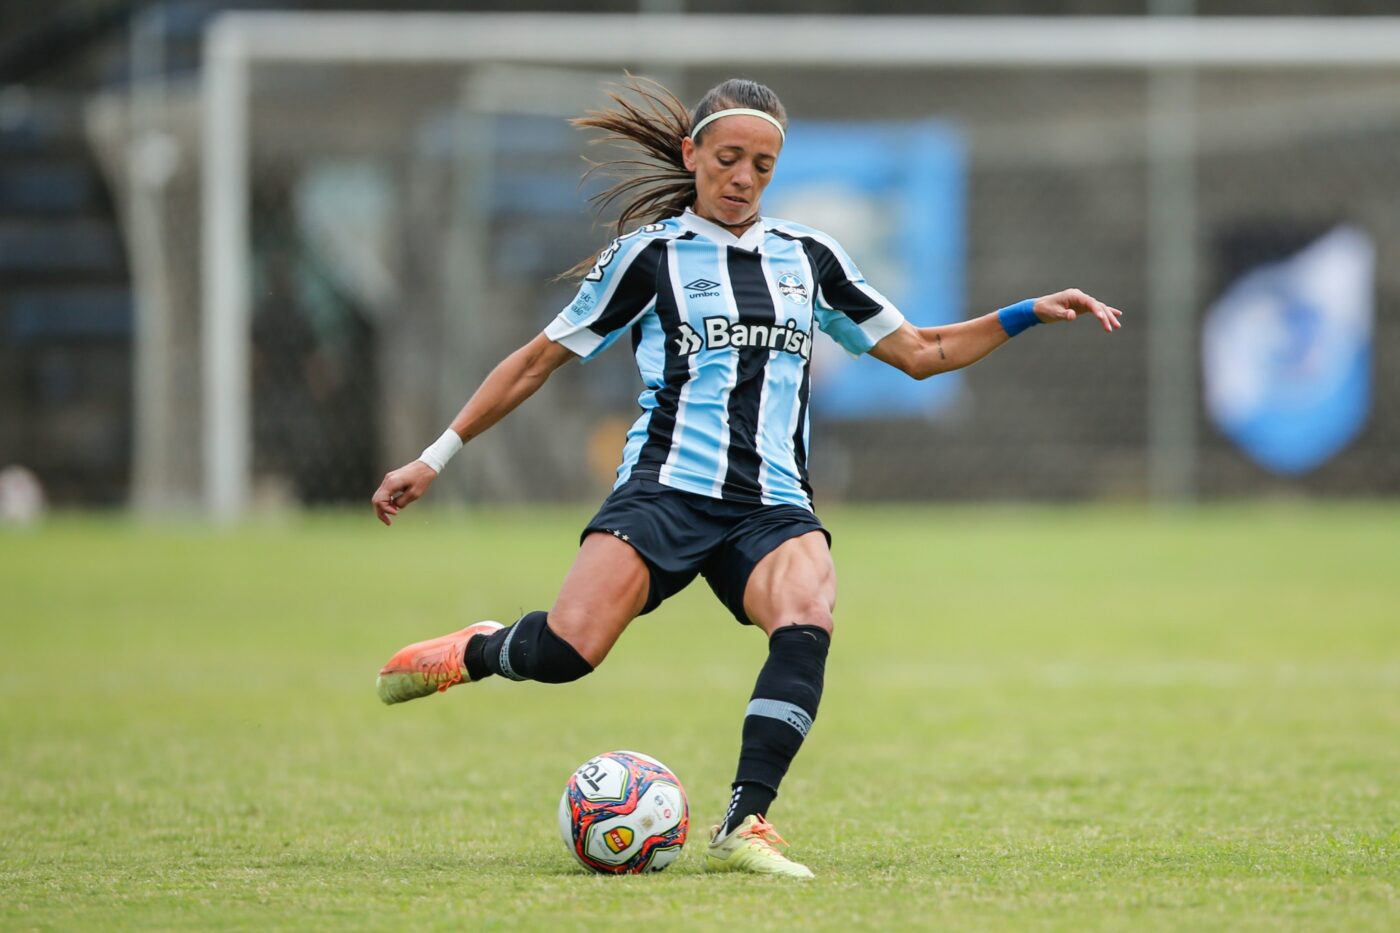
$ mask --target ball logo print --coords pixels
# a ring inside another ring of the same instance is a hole
[[[658,761],[635,752],[619,751],[597,756],[582,764],[568,780],[559,805],[560,837],[578,862],[591,871],[606,874],[631,874],[661,870],[675,860],[685,842],[689,823],[685,793],[675,774]]]

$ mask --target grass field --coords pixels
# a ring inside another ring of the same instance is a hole
[[[701,873],[700,839],[725,802],[743,709],[765,649],[760,636],[729,621],[702,583],[634,626],[602,669],[581,683],[557,687],[492,681],[400,707],[382,708],[372,690],[376,668],[401,644],[473,620],[547,607],[568,564],[583,511],[408,512],[389,530],[365,514],[324,516],[226,533],[64,517],[37,532],[0,534],[0,744],[0,928],[417,927],[624,929],[634,922],[687,928],[1396,929],[1400,921],[1400,514],[1395,505],[1216,507],[1170,516],[1129,509],[913,508],[827,511],[842,581],[837,630],[820,717],[771,816],[819,880],[807,886]],[[585,876],[559,842],[554,812],[563,783],[579,761],[610,748],[637,748],[667,761],[688,787],[696,831],[679,864],[661,875],[620,879]]]

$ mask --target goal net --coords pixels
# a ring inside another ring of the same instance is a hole
[[[1400,399],[1400,264],[1384,261],[1400,248],[1400,43],[1395,25],[1321,34],[1310,21],[1210,22],[756,18],[726,41],[723,22],[704,17],[441,17],[248,14],[223,20],[210,40],[198,126],[203,184],[166,192],[203,233],[173,224],[161,244],[188,300],[170,302],[198,378],[182,386],[185,419],[198,412],[198,481],[215,512],[235,515],[256,501],[364,501],[384,470],[409,459],[439,432],[495,362],[539,331],[569,301],[574,286],[554,276],[608,243],[611,227],[589,215],[582,157],[600,155],[565,119],[597,105],[626,70],[659,79],[688,102],[735,73],[767,83],[784,99],[793,127],[764,212],[822,226],[843,242],[871,281],[924,325],[963,318],[1066,286],[1079,286],[1125,310],[1125,328],[1110,338],[1086,323],[1031,333],[957,377],[893,384],[878,361],[848,359],[818,338],[811,473],[819,500],[1235,496],[1269,490],[1375,494],[1400,492],[1400,422],[1383,414]],[[481,501],[595,498],[609,483],[640,387],[624,344],[594,363],[562,369],[537,397],[459,457],[442,480],[443,495]],[[1333,437],[1290,466],[1260,451],[1309,430],[1284,414],[1264,443],[1240,407],[1278,384],[1227,378],[1278,358],[1306,375],[1311,334],[1331,326],[1306,259],[1340,230],[1354,254],[1317,274],[1343,278],[1365,382],[1346,413],[1323,412]],[[1211,337],[1210,320],[1249,321],[1250,283],[1272,273],[1283,310]],[[1267,343],[1269,358],[1231,351]],[[187,278],[197,267],[199,302]]]

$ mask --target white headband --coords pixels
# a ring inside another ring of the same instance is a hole
[[[761,110],[746,108],[732,108],[718,111],[709,115],[697,123],[690,131],[690,135],[693,140],[710,122],[729,116],[741,115],[758,117],[767,121],[777,128],[780,134],[780,138],[785,142],[785,133],[782,126],[778,120],[770,114]]]

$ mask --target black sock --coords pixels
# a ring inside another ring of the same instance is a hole
[[[732,794],[728,810],[717,835],[723,837],[739,826],[750,815],[757,814],[765,816],[777,794],[773,789],[758,783],[735,783],[732,788]]]
[[[536,611],[525,615],[513,625],[487,635],[478,635],[469,640],[463,657],[469,679],[474,682],[497,673],[511,680],[531,680],[547,683],[564,683],[579,679],[592,671],[592,666],[567,642],[558,636],[547,624],[547,612]]]
[[[778,628],[770,638],[769,656],[759,674],[744,721],[740,756],[734,784],[735,792],[722,832],[727,832],[751,813],[766,812],[815,718],[821,698],[830,635],[823,629],[809,624]]]

